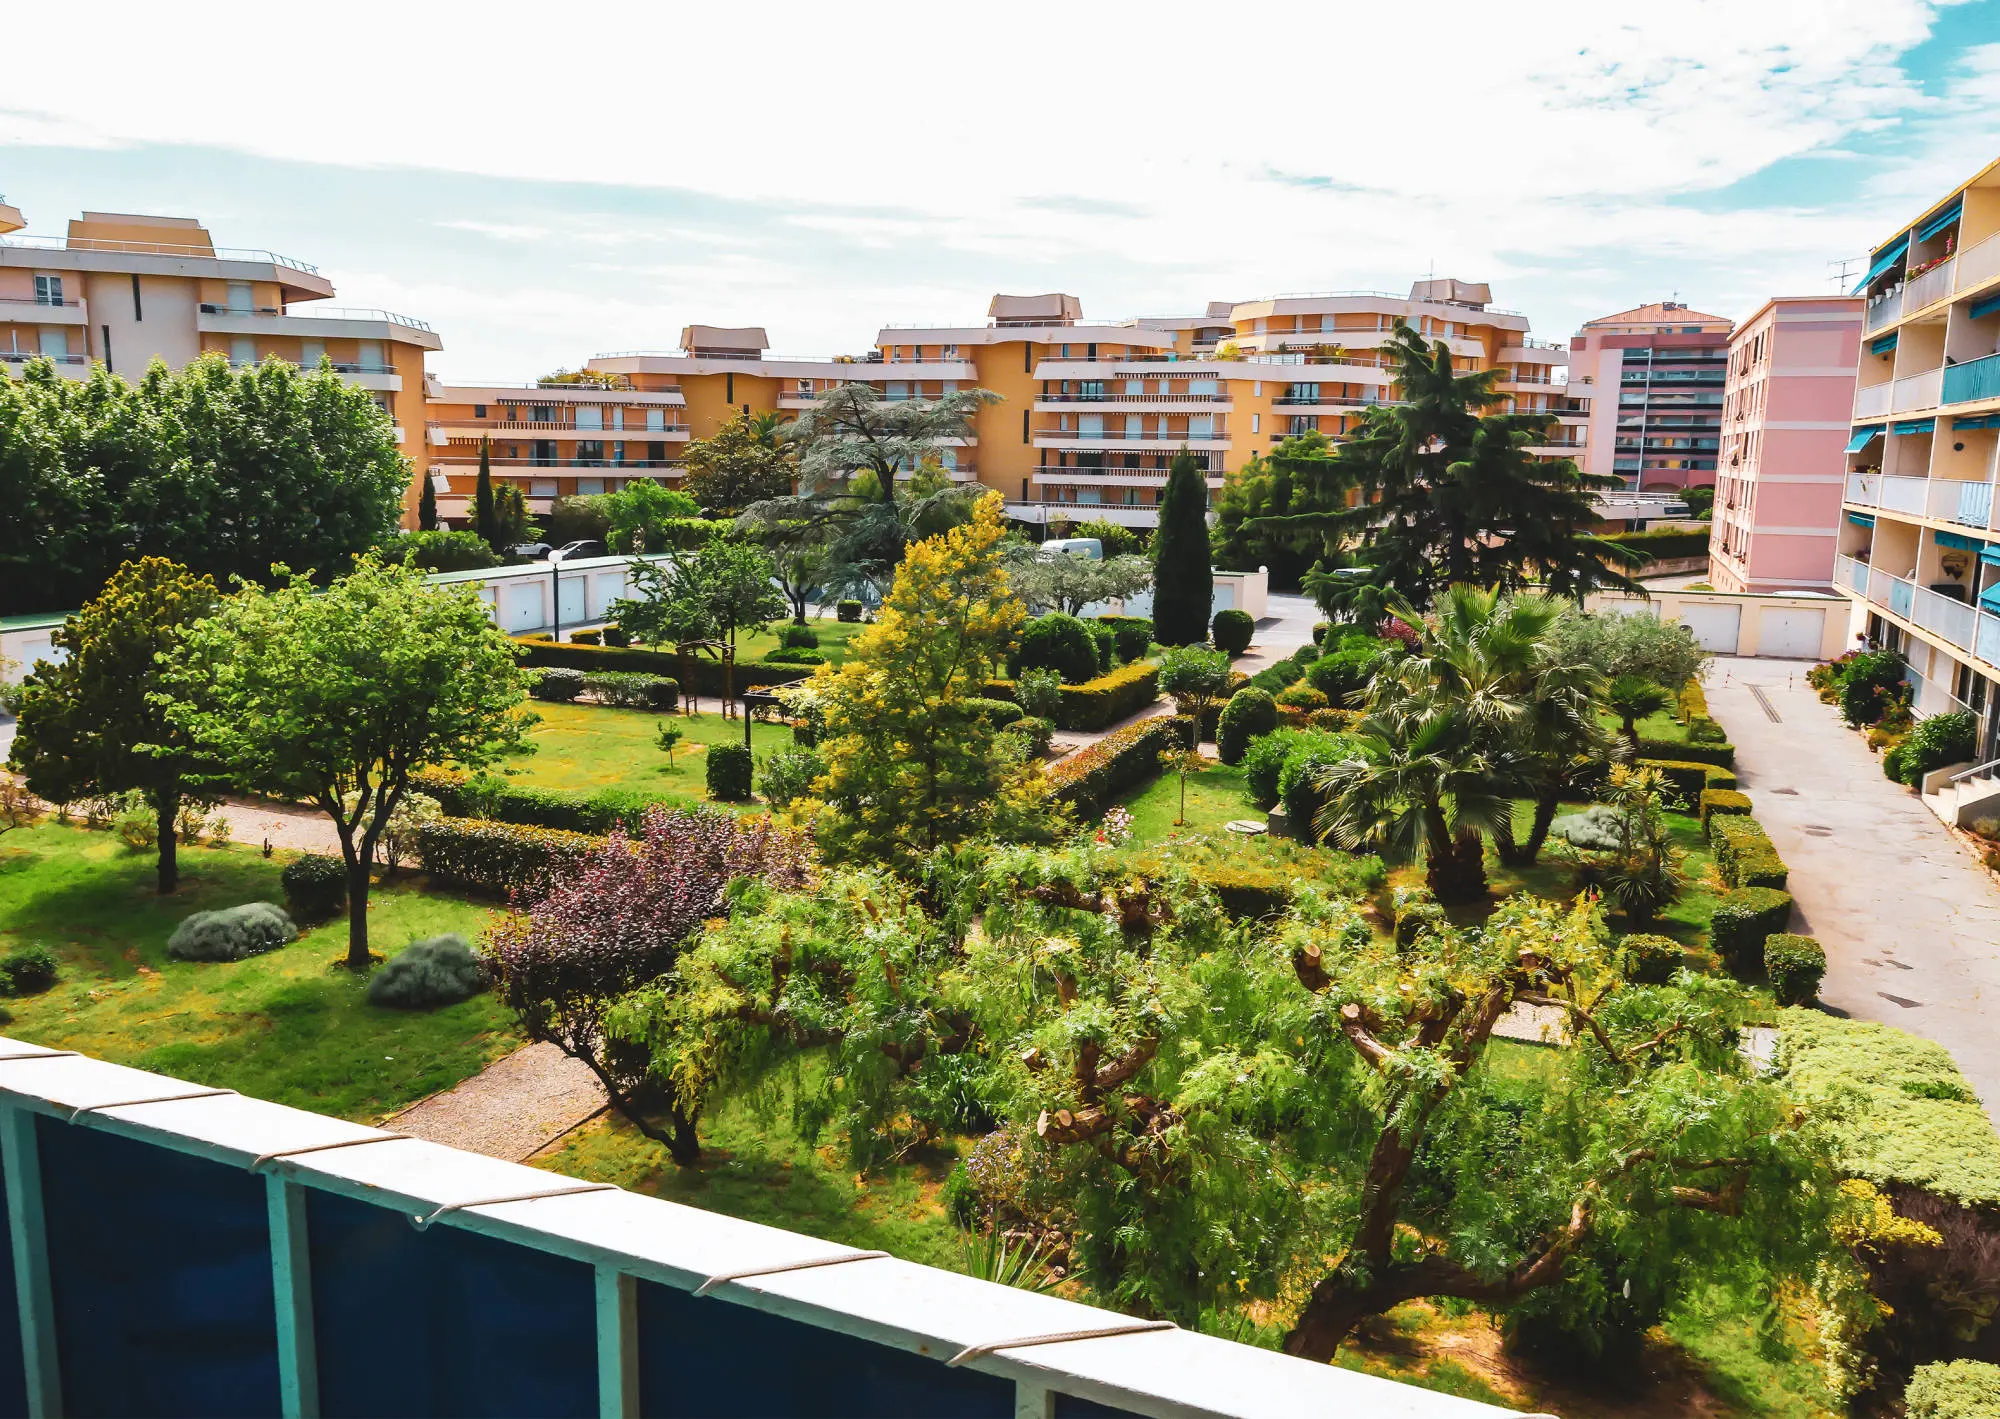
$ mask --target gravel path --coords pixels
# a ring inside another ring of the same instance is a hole
[[[421,1101],[384,1122],[394,1129],[434,1142],[510,1161],[522,1161],[608,1106],[602,1088],[587,1068],[549,1044],[532,1044],[517,1050],[453,1088]]]
[[[319,852],[339,856],[339,841],[330,818],[314,809],[250,799],[227,799],[217,811],[231,823],[234,842],[255,847],[268,840],[273,847]]]

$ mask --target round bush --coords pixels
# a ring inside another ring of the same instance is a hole
[[[825,656],[820,651],[810,648],[785,646],[781,645],[766,654],[763,659],[768,663],[800,665],[817,665],[825,663]]]
[[[653,676],[648,678],[643,688],[648,707],[654,711],[669,712],[678,708],[680,687],[677,680],[670,677]]]
[[[1273,698],[1277,707],[1308,712],[1328,707],[1328,699],[1324,692],[1308,684],[1294,684],[1280,692]]]
[[[1278,720],[1276,705],[1271,695],[1253,686],[1247,686],[1235,692],[1223,708],[1219,721],[1216,741],[1220,760],[1225,764],[1241,763],[1251,741],[1276,729]]]
[[[1144,658],[1152,643],[1153,624],[1150,619],[1130,616],[1098,617],[1097,624],[1109,626],[1114,631],[1116,652],[1120,659],[1128,662]]]
[[[1815,938],[1789,933],[1774,933],[1765,939],[1763,949],[1766,972],[1778,1005],[1805,1005],[1814,999],[1825,972],[1826,962],[1823,948]]]
[[[1253,805],[1262,810],[1269,810],[1279,802],[1279,781],[1286,757],[1298,732],[1294,730],[1279,730],[1252,739],[1242,758],[1246,786]]]
[[[1621,938],[1620,946],[1628,979],[1641,984],[1663,984],[1683,964],[1684,954],[1680,945],[1671,938],[1655,934],[1634,933]]]
[[[298,932],[284,910],[273,903],[253,902],[222,910],[196,913],[183,920],[168,940],[168,954],[177,959],[207,962],[230,962],[275,949],[297,938]]]
[[[1031,758],[1045,758],[1050,749],[1056,726],[1053,721],[1044,717],[1023,715],[1004,726],[1004,732],[1018,735],[1027,741]]]
[[[551,702],[567,702],[575,700],[582,691],[584,684],[584,673],[579,670],[563,668],[543,669],[529,690],[534,698]]]
[[[778,644],[782,647],[792,649],[817,649],[820,645],[820,640],[815,630],[810,626],[791,623],[783,626],[778,633]]]
[[[1350,732],[1359,712],[1330,707],[1309,711],[1308,724],[1310,728],[1336,733]]]
[[[837,620],[844,623],[859,623],[862,618],[863,605],[859,600],[845,599],[836,604]]]
[[[370,1005],[405,1010],[428,1010],[467,999],[485,989],[489,982],[488,969],[461,935],[449,934],[414,942],[375,973],[367,986],[366,999]]]
[[[1215,648],[1233,656],[1242,654],[1248,649],[1254,634],[1255,622],[1246,611],[1231,608],[1215,612],[1211,627],[1211,639]]]
[[[1056,671],[1065,683],[1078,684],[1096,678],[1099,672],[1099,661],[1095,640],[1083,623],[1076,618],[1062,613],[1054,613],[1031,620],[1023,632],[1017,658],[1020,669],[1044,668]]]
[[[1311,645],[1319,646],[1324,644],[1327,634],[1331,629],[1330,623],[1324,622],[1318,622],[1313,625],[1311,632]]]
[[[283,869],[280,880],[287,905],[299,920],[314,922],[330,919],[344,910],[347,903],[348,883],[345,863],[340,859],[321,854],[301,854]]]
[[[602,629],[602,640],[604,645],[609,647],[624,648],[630,646],[630,634],[621,626],[613,623],[605,625]]]
[[[766,801],[775,807],[782,807],[810,795],[813,784],[826,773],[825,763],[819,754],[809,748],[794,748],[772,754],[766,758],[756,780],[756,786]]]
[[[31,944],[17,949],[0,960],[0,981],[4,981],[6,993],[14,995],[37,994],[50,988],[56,983],[59,972],[59,960],[53,951],[43,945]]]
[[[1010,700],[984,697],[969,697],[960,703],[965,710],[981,719],[988,728],[997,729],[1021,717],[1022,707]]]
[[[1306,682],[1325,695],[1331,704],[1344,705],[1366,688],[1373,676],[1381,657],[1380,647],[1372,641],[1351,641],[1313,662],[1306,671]]]
[[[710,797],[718,801],[748,801],[752,796],[753,763],[751,750],[743,745],[731,743],[711,746],[707,751],[706,786]]]
[[[1052,670],[1038,668],[1023,670],[1015,681],[1015,693],[1020,709],[1025,715],[1052,720],[1060,718],[1062,699],[1060,674]]]

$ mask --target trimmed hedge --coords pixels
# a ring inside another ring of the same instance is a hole
[[[603,835],[619,828],[636,835],[641,829],[648,810],[663,801],[633,790],[608,789],[589,794],[532,787],[486,776],[472,777],[440,770],[427,770],[411,775],[410,790],[435,798],[445,815]]]
[[[1218,756],[1223,764],[1232,765],[1242,762],[1251,740],[1276,730],[1278,715],[1272,696],[1254,686],[1246,686],[1234,693],[1221,711],[1216,738]]]
[[[1061,686],[1061,699],[1057,723],[1063,729],[1081,731],[1101,730],[1142,710],[1158,700],[1158,665],[1137,661],[1080,684]],[[1015,696],[1012,681],[995,680],[986,683],[987,696],[1012,700]]]
[[[1046,773],[1056,798],[1071,805],[1080,819],[1097,817],[1120,794],[1160,773],[1160,753],[1178,747],[1181,733],[1176,717],[1156,716],[1125,726],[1052,766]]]
[[[582,671],[558,667],[542,669],[528,688],[531,697],[548,702],[563,703],[573,701],[583,692],[586,676]]]
[[[1643,984],[1663,984],[1684,964],[1685,954],[1681,945],[1670,937],[1645,933],[1627,934],[1620,942],[1626,973],[1632,981]]]
[[[2000,1414],[2000,1365],[1968,1359],[1932,1362],[1917,1367],[1904,1393],[1906,1419],[1992,1419]]]
[[[1117,655],[1124,661],[1135,661],[1145,657],[1152,643],[1153,623],[1147,618],[1128,616],[1106,615],[1095,618],[1096,624],[1108,627],[1113,631]]]
[[[627,671],[662,677],[678,677],[684,669],[679,656],[671,651],[623,647],[517,642],[522,665],[537,668],[565,668],[594,673]],[[792,683],[812,673],[806,667],[740,659],[734,666],[733,687],[737,690]],[[688,693],[715,696],[722,692],[722,664],[703,656],[690,657],[685,683],[678,687]]]
[[[1097,677],[1103,669],[1095,639],[1082,621],[1063,613],[1051,613],[1029,620],[1022,630],[1018,646],[1009,660],[1010,675],[1018,675],[1023,669],[1044,668],[1057,671],[1066,685],[1085,683]]]
[[[779,629],[777,636],[780,647],[796,649],[818,649],[821,643],[817,633],[811,626],[788,622]]]
[[[1747,794],[1735,790],[1709,788],[1702,791],[1699,801],[1700,822],[1705,836],[1708,831],[1710,820],[1717,815],[1749,815],[1752,811],[1752,801]]]
[[[1707,556],[1711,535],[1708,528],[1697,529],[1661,529],[1638,532],[1623,532],[1603,534],[1602,539],[1643,553],[1657,560],[1669,560]]]
[[[1916,1187],[1967,1206],[2000,1206],[2000,1140],[1970,1085],[1944,1046],[1886,1025],[1840,1018],[1804,1008],[1789,1008],[1780,1013],[1776,1059],[1792,1099],[1827,1130],[1838,1170],[1885,1188]]]
[[[842,623],[858,623],[862,620],[863,610],[863,603],[855,599],[845,599],[836,603],[837,620]]]
[[[499,897],[517,894],[533,898],[553,877],[575,872],[604,841],[601,837],[575,832],[478,819],[450,817],[417,828],[416,857],[434,883]]]
[[[982,719],[988,728],[997,729],[1022,717],[1021,707],[1012,700],[996,697],[969,697],[960,702],[962,708]]]
[[[1784,888],[1788,881],[1788,870],[1756,818],[1746,815],[1710,816],[1705,826],[1706,835],[1713,851],[1719,876],[1731,888]]]
[[[1699,743],[1642,736],[1638,740],[1638,758],[1643,759],[1680,762],[1684,761],[1699,762],[1730,768],[1734,767],[1734,745],[1727,743]]]
[[[1779,931],[1766,938],[1763,949],[1765,970],[1778,1004],[1785,1006],[1806,1005],[1814,999],[1825,972],[1826,960],[1823,948],[1815,938]]]
[[[584,674],[581,688],[606,706],[647,709],[664,712],[676,709],[679,703],[679,682],[671,677],[619,671]],[[553,671],[544,674],[562,673]]]
[[[1710,944],[1731,971],[1740,976],[1752,976],[1763,967],[1765,939],[1786,930],[1794,902],[1789,894],[1779,889],[1751,886],[1724,893],[1710,921]]]
[[[1684,760],[1642,758],[1636,763],[1637,768],[1655,770],[1663,778],[1670,793],[1676,798],[1681,809],[1691,811],[1697,807],[1701,794],[1710,786],[1710,765],[1704,762]]]
[[[1233,656],[1243,654],[1249,647],[1254,635],[1255,623],[1248,613],[1234,608],[1229,608],[1214,613],[1211,625],[1211,639],[1215,648]]]

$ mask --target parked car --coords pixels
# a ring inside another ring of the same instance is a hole
[[[549,544],[541,542],[515,544],[508,548],[509,555],[532,560],[539,560],[548,556],[552,550]]]
[[[592,539],[586,539],[568,542],[550,554],[550,560],[560,562],[579,557],[601,556],[606,554],[605,544],[601,541]]]

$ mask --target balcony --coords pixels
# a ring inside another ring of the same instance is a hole
[[[37,325],[85,326],[88,322],[87,311],[80,300],[57,301],[42,299],[25,300],[0,300],[0,321]]]
[[[1963,481],[1938,478],[1930,480],[1927,514],[1932,518],[1984,530],[1990,526],[1994,500],[1994,484],[1981,481]]]
[[[1886,381],[1882,383],[1857,389],[1853,407],[1853,417],[1858,420],[1886,416],[1890,411],[1893,394],[1893,381]]]
[[[1082,404],[1094,407],[1125,406],[1150,409],[1170,409],[1173,405],[1187,404],[1205,408],[1218,406],[1227,407],[1233,403],[1232,395],[1220,393],[1173,393],[1159,394],[1104,393],[1100,394],[1037,394],[1034,398],[1035,405],[1069,406]]]
[[[1946,405],[2000,398],[2000,353],[1944,368],[1940,402]]]
[[[1952,295],[1954,288],[1955,261],[1949,259],[1909,279],[1905,287],[1902,310],[1907,314],[1913,314]]]
[[[1944,371],[1940,368],[1895,380],[1892,387],[1891,411],[1898,413],[1933,408],[1939,404]]]
[[[1845,492],[1845,500],[1850,503],[1871,507],[1879,505],[1881,474],[1873,471],[1855,471],[1848,474]]]
[[[1033,430],[1032,441],[1036,448],[1061,449],[1076,446],[1124,451],[1173,452],[1184,445],[1192,449],[1227,449],[1232,441],[1226,430],[1209,434],[1189,434],[1160,430],[1131,436],[1124,430]]]
[[[1973,289],[2000,275],[2000,232],[1960,252],[1956,260],[1955,289],[1962,293]]]
[[[1904,288],[1899,286],[1871,300],[1865,313],[1865,331],[1871,334],[1882,329],[1900,319],[1904,308]]]
[[[1885,476],[1880,479],[1881,492],[1878,505],[1885,510],[1919,517],[1927,515],[1929,480],[1923,477]]]

